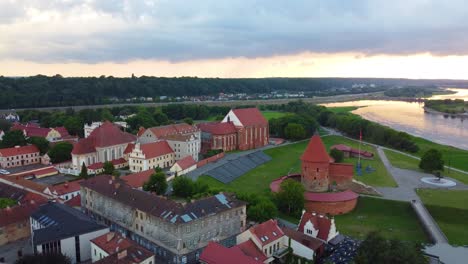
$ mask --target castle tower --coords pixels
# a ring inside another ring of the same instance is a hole
[[[301,157],[302,164],[301,181],[304,186],[306,191],[315,192],[324,192],[328,190],[329,184],[329,172],[330,162],[334,162],[333,161],[328,154],[324,145],[319,135],[315,134],[311,139],[305,151]]]

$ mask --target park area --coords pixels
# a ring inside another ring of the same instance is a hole
[[[419,171],[423,172],[419,167],[419,160],[409,156],[390,150],[386,149],[384,151],[388,159],[392,165],[398,168]],[[446,177],[450,177],[451,178],[456,179],[463,183],[468,184],[468,174],[467,174],[446,168],[441,174]]]
[[[299,173],[301,164],[300,157],[303,153],[309,141],[305,140],[299,142],[263,151],[272,158],[272,160],[252,170],[226,185],[208,176],[201,176],[200,180],[212,187],[235,190],[250,193],[269,193],[269,184],[275,179],[290,173]],[[395,187],[396,183],[386,169],[379,157],[374,147],[367,145],[363,145],[361,149],[373,152],[375,156],[373,160],[362,160],[362,164],[363,168],[369,166],[375,171],[368,173],[363,170],[362,176],[355,175],[355,179],[369,185],[383,187]],[[358,143],[340,136],[332,136],[321,137],[328,151],[332,145],[339,144],[346,144],[352,147],[358,148]],[[348,162],[353,164],[357,164],[357,158],[346,158],[343,162]]]
[[[417,193],[434,219],[447,237],[451,245],[465,246],[468,245],[468,230],[467,226],[468,222],[468,191],[454,190],[417,189]]]
[[[368,232],[374,231],[378,231],[385,237],[391,239],[398,239],[423,243],[428,242],[428,238],[420,224],[416,215],[410,204],[407,202],[388,200],[378,198],[364,197],[360,197],[356,208],[351,213],[335,216],[337,228],[340,233],[352,236],[359,239],[364,239]]]

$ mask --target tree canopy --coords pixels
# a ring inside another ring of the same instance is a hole
[[[39,150],[41,155],[42,155],[48,152],[49,148],[49,142],[46,138],[42,137],[29,137],[27,141],[28,143],[36,146]]]
[[[425,171],[425,172],[429,172],[431,173],[437,171],[442,171],[444,168],[444,161],[442,158],[442,153],[436,149],[429,149],[429,150],[425,152],[421,158],[419,165],[419,168]]]
[[[403,242],[398,240],[388,240],[382,237],[379,233],[372,232],[367,235],[365,240],[361,243],[354,261],[357,264],[372,264],[376,263],[387,264],[401,263],[414,264],[424,264],[428,262],[424,257],[421,246],[407,242]]]
[[[165,194],[168,187],[168,186],[164,172],[155,170],[155,171],[150,177],[148,181],[144,183],[143,188],[144,191],[154,192],[159,195],[163,195]]]
[[[288,179],[281,183],[280,187],[280,191],[276,194],[275,199],[278,206],[279,210],[288,215],[299,217],[300,216],[305,203],[304,198],[304,189],[303,185],[299,182],[291,179]]]
[[[60,253],[54,253],[42,254],[38,253],[40,254],[32,254],[26,255],[20,258],[15,261],[15,264],[70,264],[72,263],[70,258]]]
[[[1,142],[1,148],[9,148],[17,146],[23,146],[27,144],[27,141],[22,130],[14,130],[12,131],[6,131],[4,135]]]
[[[103,174],[114,175],[115,171],[115,168],[112,162],[108,161],[106,161],[105,163],[104,161],[103,168]]]
[[[343,161],[344,159],[344,153],[342,151],[335,149],[331,149],[330,151],[330,155],[334,160],[337,163],[339,163]]]
[[[63,141],[65,142],[59,142],[49,149],[48,154],[49,158],[50,157],[52,163],[58,163],[68,161],[70,161],[72,157],[71,158],[71,154],[73,147],[72,143],[67,142]]]

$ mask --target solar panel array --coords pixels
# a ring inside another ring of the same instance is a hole
[[[224,183],[228,183],[236,179],[242,175],[262,164],[264,164],[272,159],[262,151],[257,151],[240,157],[213,169],[205,173],[210,176]]]

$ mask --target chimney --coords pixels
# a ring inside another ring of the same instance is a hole
[[[109,232],[106,237],[106,241],[108,242],[114,238],[115,234],[114,232]]]
[[[126,257],[127,255],[127,251],[126,249],[118,253],[118,257],[117,255],[118,260],[120,260]]]

